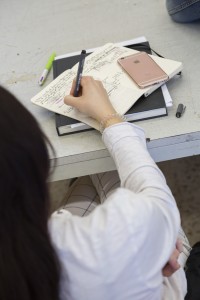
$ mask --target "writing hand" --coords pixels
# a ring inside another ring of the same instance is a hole
[[[81,112],[95,119],[100,123],[106,116],[111,115],[116,113],[116,112],[112,105],[110,101],[107,93],[101,81],[96,80],[92,77],[88,76],[83,76],[81,80],[81,89],[80,94],[77,98],[73,96],[75,85],[75,79],[73,82],[71,90],[69,96],[65,96],[64,100],[65,104],[72,106],[79,110]],[[105,124],[108,126],[117,123],[122,122],[121,118],[117,116]]]

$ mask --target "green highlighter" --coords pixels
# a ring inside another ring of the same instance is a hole
[[[50,56],[48,61],[46,65],[44,70],[43,71],[38,83],[40,84],[38,85],[43,85],[44,82],[52,66],[54,59],[56,55],[56,54],[54,51],[51,56]]]

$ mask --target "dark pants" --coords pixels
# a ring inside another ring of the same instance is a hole
[[[200,0],[166,0],[166,5],[168,12],[172,19],[176,22],[184,23],[191,22],[198,20],[200,20]]]

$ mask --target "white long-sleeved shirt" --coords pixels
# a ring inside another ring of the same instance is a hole
[[[140,127],[127,123],[120,123],[107,128],[103,134],[103,140],[115,162],[121,181],[121,187],[115,190],[109,197],[104,204],[98,206],[92,213],[85,217],[78,217],[63,209],[52,214],[49,225],[52,240],[60,260],[62,268],[61,291],[61,299],[82,300],[149,300],[174,299],[166,297],[169,289],[167,285],[163,285],[162,269],[168,260],[175,246],[180,222],[180,216],[174,199],[163,175],[147,152],[144,132]],[[177,299],[182,299],[180,295]]]

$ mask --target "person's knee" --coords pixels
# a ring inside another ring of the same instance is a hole
[[[176,22],[183,23],[192,22],[200,19],[200,0],[166,0],[166,4],[167,10],[172,19]]]

